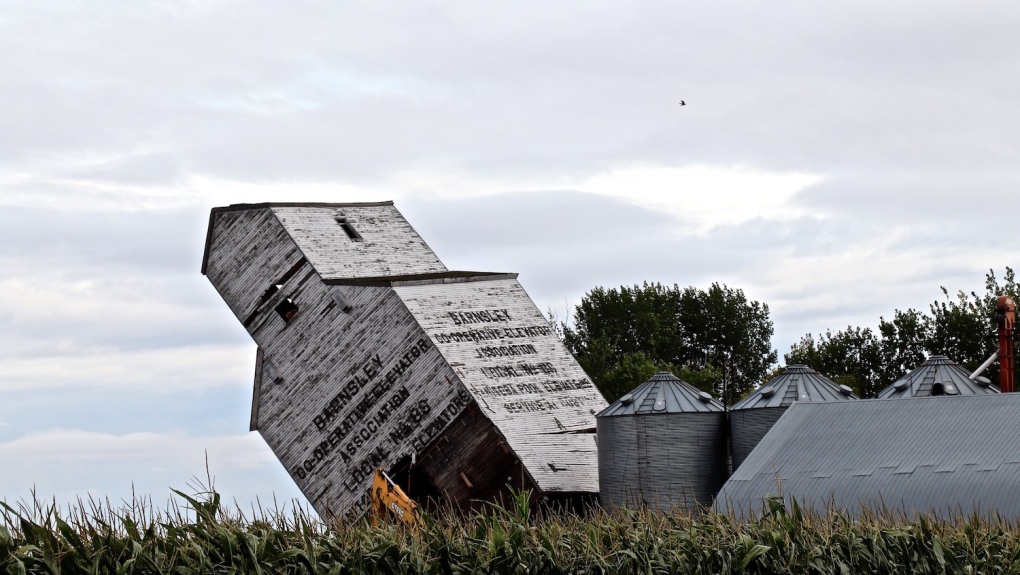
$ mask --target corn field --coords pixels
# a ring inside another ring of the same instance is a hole
[[[856,521],[838,513],[810,514],[777,498],[764,502],[761,515],[742,521],[726,515],[592,510],[582,514],[533,511],[526,493],[519,493],[506,506],[494,505],[470,515],[447,512],[425,517],[416,530],[386,524],[374,527],[364,520],[325,524],[299,507],[288,512],[255,510],[253,515],[224,507],[214,492],[191,496],[175,491],[180,500],[158,513],[149,505],[132,504],[116,509],[90,501],[68,510],[40,504],[12,506],[0,502],[0,572],[10,574],[241,574],[382,574],[391,575],[546,574],[639,575],[701,573],[1020,573],[1020,530],[1017,525],[975,517],[940,520],[922,518],[909,522],[888,513],[864,513]]]

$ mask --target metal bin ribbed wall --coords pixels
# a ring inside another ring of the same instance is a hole
[[[710,505],[726,479],[725,414],[720,412],[696,412],[603,417],[597,418],[599,453],[600,496],[606,506],[643,506],[663,510],[680,507],[693,511]]]
[[[734,472],[769,430],[789,407],[776,407],[768,408],[733,410],[729,412],[731,439],[731,447],[732,465]]]

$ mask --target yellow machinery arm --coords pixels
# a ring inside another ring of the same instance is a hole
[[[370,497],[371,501],[370,510],[373,525],[385,517],[390,516],[407,525],[416,525],[418,520],[416,509],[418,505],[406,495],[401,488],[391,480],[382,468],[378,468],[375,473],[370,491]]]

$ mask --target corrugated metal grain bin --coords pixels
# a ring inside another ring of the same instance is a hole
[[[722,403],[667,372],[657,374],[596,415],[600,495],[603,504],[609,506],[645,506],[664,510],[677,505],[692,510],[711,505],[713,498],[726,479],[725,416]]]
[[[761,513],[765,496],[781,494],[790,505],[795,500],[802,509],[823,514],[832,511],[855,517],[869,509],[880,514],[885,510],[914,520],[923,513],[951,521],[978,516],[998,523],[1020,521],[1016,448],[1020,435],[1020,393],[939,397],[921,397],[908,401],[874,399],[848,402],[799,403],[791,407],[723,487],[716,500],[717,511],[744,516]]]
[[[858,399],[847,386],[838,384],[804,365],[792,365],[786,367],[780,374],[731,407],[729,414],[731,437],[732,468],[736,470],[744,460],[789,406],[796,402],[821,402],[844,401],[850,399]]]
[[[879,392],[879,398],[903,398],[916,397],[995,394],[1000,392],[999,388],[989,382],[986,378],[980,377],[973,380],[969,379],[969,372],[946,356],[937,355],[931,357],[916,368]]]

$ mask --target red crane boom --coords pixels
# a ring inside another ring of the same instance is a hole
[[[996,319],[998,324],[1000,373],[1000,388],[1002,393],[1009,393],[1014,391],[1014,370],[1013,335],[1016,312],[1016,307],[1011,297],[1007,296],[1000,296],[997,301]]]

